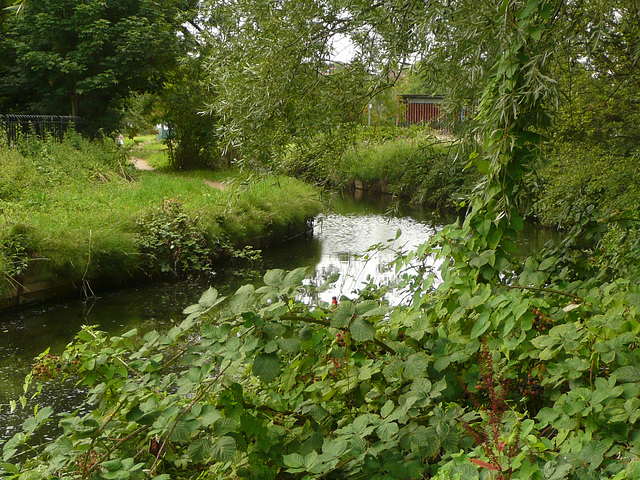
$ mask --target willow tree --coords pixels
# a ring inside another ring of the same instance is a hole
[[[307,141],[320,135],[341,136],[344,127],[356,122],[372,97],[393,84],[399,73],[399,66],[408,61],[409,56],[415,49],[410,46],[412,38],[410,24],[394,21],[402,16],[402,6],[393,4],[378,6],[337,1],[321,2],[312,1],[243,0],[228,2],[214,2],[207,2],[213,6],[220,19],[210,40],[215,50],[208,67],[216,95],[210,102],[209,109],[221,118],[220,132],[228,148],[242,149],[247,159],[269,162],[278,157],[287,146],[299,141]],[[335,61],[334,41],[339,37],[349,38],[354,57],[348,62]]]

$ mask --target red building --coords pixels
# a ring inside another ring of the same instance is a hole
[[[444,103],[444,97],[439,95],[403,94],[401,100],[406,108],[402,119],[397,124],[405,126],[419,124],[428,125],[434,128],[442,128],[444,125],[444,109],[442,108]]]

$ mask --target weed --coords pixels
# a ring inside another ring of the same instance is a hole
[[[209,249],[204,235],[198,224],[198,218],[192,218],[184,211],[184,207],[179,198],[165,200],[160,208],[137,221],[138,226],[140,250],[152,260],[152,270],[157,266],[162,273],[171,273],[176,276],[197,272],[202,273],[207,273],[212,271],[211,261],[214,253]]]

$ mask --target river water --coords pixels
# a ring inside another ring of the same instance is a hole
[[[330,302],[332,296],[355,297],[354,290],[363,288],[369,277],[383,285],[393,285],[395,272],[388,265],[399,249],[408,250],[421,244],[444,225],[454,221],[455,217],[431,211],[413,209],[405,205],[392,204],[389,197],[333,196],[328,211],[316,217],[312,234],[302,235],[265,251],[261,261],[247,266],[228,265],[220,269],[215,276],[194,281],[172,282],[156,282],[98,294],[98,298],[88,301],[74,299],[13,311],[0,313],[0,445],[15,432],[29,412],[9,413],[8,402],[21,396],[24,376],[30,371],[33,358],[47,348],[53,353],[60,353],[84,324],[98,325],[100,329],[115,335],[136,327],[140,330],[164,329],[183,319],[182,309],[197,301],[203,291],[211,285],[224,294],[229,294],[242,284],[258,281],[265,270],[272,268],[293,269],[302,266],[310,267],[309,281],[321,284],[335,272],[341,277],[331,288],[320,295],[319,300]],[[68,409],[79,403],[78,394],[69,380],[65,386],[50,382],[38,400],[41,404],[55,405],[57,410]],[[550,232],[527,225],[521,240],[524,250],[538,249],[554,235]],[[374,243],[388,248],[373,255],[368,250]],[[400,297],[392,297],[390,301],[399,301]],[[397,238],[398,229],[402,234]]]

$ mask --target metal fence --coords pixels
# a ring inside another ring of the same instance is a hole
[[[80,132],[85,122],[82,117],[70,116],[46,115],[10,115],[0,115],[0,127],[6,134],[9,144],[13,144],[17,142],[18,138],[34,135],[43,138],[52,138],[61,142],[65,133],[70,127]]]

